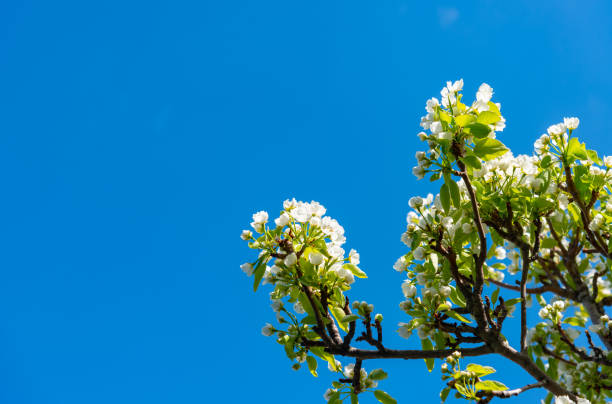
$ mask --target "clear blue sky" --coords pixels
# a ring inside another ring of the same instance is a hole
[[[391,266],[406,248],[400,243],[410,196],[436,190],[429,182],[417,182],[410,172],[421,144],[415,136],[426,98],[436,95],[446,80],[464,78],[468,100],[483,80],[492,85],[508,125],[500,138],[517,153],[530,153],[536,136],[565,116],[581,117],[579,135],[601,154],[612,154],[612,7],[607,1],[504,2],[372,1],[152,1],[6,1],[0,4],[0,182],[4,194],[0,201],[0,402],[36,404],[272,402],[319,403],[331,379],[325,370],[317,381],[305,371],[293,372],[279,345],[259,334],[262,324],[273,319],[266,288],[255,295],[238,265],[254,257],[238,237],[256,209],[277,213],[286,197],[319,201],[346,227],[349,248],[357,248],[370,279],[358,282],[349,296],[374,303],[385,315],[387,342],[399,348],[419,345],[394,336],[395,323],[407,320],[398,308],[401,277]],[[439,372],[428,374],[422,361],[386,363],[391,377],[380,385],[403,403],[438,403]],[[491,358],[482,363],[497,365],[510,388],[530,381],[513,367]],[[535,403],[537,391],[515,402]]]

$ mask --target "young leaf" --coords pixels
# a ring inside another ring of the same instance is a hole
[[[359,319],[359,316],[354,314],[350,314],[352,315],[347,315],[342,318],[341,321],[343,323],[349,323],[358,319]]]
[[[475,137],[479,139],[485,138],[491,131],[491,129],[487,125],[480,123],[473,123],[466,126],[466,132],[467,132]]]
[[[493,124],[497,122],[501,119],[499,115],[494,112],[488,111],[483,111],[478,115],[477,122],[480,123],[487,125],[489,124]]]
[[[462,115],[455,117],[455,122],[458,126],[463,127],[464,127],[471,123],[475,121],[476,119],[473,115],[465,114],[466,115]]]
[[[475,386],[477,390],[494,391],[501,391],[506,390],[509,388],[500,382],[491,380],[485,380],[487,381],[483,381],[477,382]]]
[[[317,369],[318,365],[317,361],[314,357],[310,356],[307,356],[306,360],[308,365],[308,367],[311,373],[314,377],[318,377]]]
[[[260,260],[255,270],[254,271],[254,279],[253,290],[257,292],[257,290],[265,272],[266,264],[265,265],[265,260]]]
[[[370,379],[373,380],[382,380],[388,377],[387,373],[382,369],[378,368],[380,369],[376,369],[372,370],[369,376]]]
[[[389,394],[384,391],[380,390],[375,390],[374,395],[378,401],[384,404],[397,404],[397,401],[390,396]]]
[[[445,183],[443,183],[440,190],[440,201],[445,212],[448,212],[450,208],[450,193],[448,185]]]
[[[476,373],[477,376],[480,377],[491,374],[496,372],[496,371],[493,367],[487,366],[483,366],[476,364],[468,364],[466,369],[469,371]]]
[[[421,340],[422,348],[424,350],[433,350],[433,345],[431,341],[426,338]],[[434,358],[426,358],[428,359],[424,359],[428,370],[430,373],[433,369],[435,363]]]
[[[474,154],[486,161],[490,160],[497,157],[504,155],[508,150],[499,140],[495,139],[488,138],[484,138],[476,143],[474,150]]]
[[[457,208],[461,207],[460,206],[460,193],[458,185],[456,182],[451,180],[449,184],[450,195],[454,206]]]
[[[348,263],[343,265],[343,268],[347,269],[351,271],[353,275],[359,278],[367,278],[367,276],[365,272],[364,272],[354,264],[353,264]]]

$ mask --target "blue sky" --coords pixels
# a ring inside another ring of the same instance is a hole
[[[257,209],[277,213],[286,197],[321,201],[346,229],[348,248],[357,248],[370,279],[356,283],[350,297],[371,302],[385,314],[386,340],[395,347],[418,347],[418,341],[396,338],[393,325],[407,318],[399,311],[401,276],[390,268],[406,248],[399,242],[410,196],[436,190],[429,182],[417,182],[410,173],[416,151],[423,148],[415,135],[426,98],[437,95],[446,80],[464,78],[468,100],[483,80],[492,86],[508,125],[500,137],[516,153],[530,153],[536,136],[565,116],[580,116],[579,136],[602,154],[611,154],[612,12],[609,2],[554,1],[388,2],[340,1],[61,2],[5,1],[0,5],[0,179],[2,189],[0,239],[0,402],[27,404],[268,402],[317,403],[332,379],[326,371],[316,380],[305,371],[293,372],[279,345],[259,334],[262,324],[273,319],[265,289],[255,295],[238,265],[254,257],[238,236]],[[422,361],[384,362],[391,377],[380,385],[401,402],[436,403],[441,384],[438,371],[428,374]],[[488,358],[481,363],[496,365],[508,386],[517,387],[531,380],[504,361]],[[535,402],[542,393],[534,391],[515,402]]]

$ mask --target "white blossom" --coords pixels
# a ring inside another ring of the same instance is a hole
[[[287,225],[290,221],[290,217],[287,213],[283,213],[276,219],[275,220],[275,224],[279,227],[283,227]]]
[[[422,246],[421,248],[420,246],[413,251],[413,255],[416,260],[423,260],[425,257],[425,251]]]
[[[409,199],[409,206],[414,209],[417,209],[423,206],[423,198],[419,197],[420,196],[416,196]]]
[[[476,97],[478,101],[486,104],[490,101],[493,94],[493,89],[486,83],[482,83],[477,92]]]
[[[240,237],[241,237],[242,240],[250,240],[248,239],[252,238],[252,232],[249,230],[243,230]]]
[[[324,260],[324,256],[320,253],[314,251],[312,252],[311,252],[308,259],[311,264],[316,266],[321,264]]]
[[[408,280],[406,280],[401,284],[403,294],[407,299],[415,296],[417,291],[416,287]]]
[[[297,255],[294,253],[290,253],[292,254],[289,254],[285,257],[284,262],[285,266],[290,267],[296,264],[297,260]]]
[[[250,263],[245,263],[240,266],[240,267],[244,273],[248,276],[250,276],[253,274],[254,268],[252,264]]]
[[[272,324],[268,323],[262,328],[261,332],[263,336],[270,336],[274,333],[275,329]]]
[[[578,127],[579,123],[579,118],[575,117],[568,118],[566,117],[563,122],[565,126],[566,127],[571,130],[575,130]]]

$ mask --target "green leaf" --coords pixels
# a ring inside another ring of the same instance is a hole
[[[452,287],[450,296],[449,297],[452,303],[463,308],[466,306],[466,301],[461,292],[456,289],[456,288]]]
[[[594,162],[599,165],[602,165],[602,161],[601,160],[598,156],[596,151],[594,150],[586,150],[587,154],[590,160]]]
[[[474,123],[467,125],[465,129],[467,133],[468,133],[479,139],[485,138],[491,131],[490,127],[481,123]]]
[[[449,114],[445,112],[446,111],[440,109],[439,112],[439,114],[440,120],[450,124],[452,119]]]
[[[351,315],[347,315],[343,317],[340,321],[343,323],[349,323],[356,320],[360,318],[358,315],[352,314]]]
[[[547,155],[541,160],[540,165],[543,168],[548,168],[550,165],[552,161],[552,159],[550,155]]]
[[[580,327],[584,327],[585,325],[585,320],[582,319],[577,317],[568,317],[563,320],[563,323],[569,324],[573,326]]]
[[[572,162],[577,159],[586,160],[588,159],[588,157],[584,143],[581,144],[577,138],[571,138],[568,143],[567,152],[567,158],[568,162]]]
[[[384,404],[397,404],[397,401],[390,396],[389,394],[384,391],[380,390],[375,390],[374,393],[375,398],[380,402]]]
[[[460,321],[466,323],[471,323],[471,321],[459,314],[452,310],[450,310],[444,313],[448,315],[448,316],[458,321]]]
[[[480,123],[487,125],[489,124],[493,124],[497,122],[501,119],[499,115],[494,112],[488,111],[483,111],[478,115],[477,122]]]
[[[309,369],[311,373],[314,377],[318,377],[317,369],[318,365],[317,360],[313,357],[309,355],[306,359],[308,366]]]
[[[254,278],[253,291],[257,291],[258,288],[265,272],[266,265],[264,259],[260,260],[256,267],[254,271]]]
[[[433,346],[432,342],[428,339],[427,338],[421,340],[422,349],[425,350],[433,350]],[[426,358],[425,360],[424,358],[428,371],[430,372],[434,369],[435,362],[434,358]]]
[[[440,393],[441,404],[442,402],[443,404],[446,400],[451,390],[451,388],[449,387],[445,387]]]
[[[465,114],[455,117],[455,122],[458,126],[463,127],[477,120],[475,116],[469,114]]]
[[[453,205],[457,208],[461,207],[460,206],[460,193],[459,188],[456,182],[451,180],[448,185],[449,185],[450,194]]]
[[[492,301],[493,307],[496,303],[500,292],[500,290],[498,287],[492,294],[491,299],[491,303]]]
[[[557,244],[556,240],[552,238],[545,238],[541,240],[540,245],[541,248],[549,249],[555,247]]]
[[[477,390],[494,391],[501,391],[506,390],[509,388],[500,382],[491,380],[485,380],[487,381],[483,381],[477,382],[475,386]]]
[[[347,323],[342,322],[342,321],[346,315],[345,314],[344,310],[340,308],[335,306],[332,306],[329,308],[333,316],[336,320],[337,321],[339,326],[344,332],[348,332]]]
[[[450,208],[450,193],[448,185],[445,183],[443,183],[440,190],[440,201],[445,212],[448,212]]]
[[[328,404],[337,404],[342,403],[342,400],[340,398],[340,391],[336,391],[330,395],[328,402]]]
[[[474,148],[474,154],[486,161],[490,160],[497,157],[504,155],[508,150],[498,139],[485,138],[477,142]]]
[[[460,159],[467,165],[477,169],[481,169],[482,165],[479,159],[474,155],[470,154],[467,154]]]
[[[466,369],[469,371],[476,373],[477,376],[480,377],[491,374],[496,372],[496,371],[493,367],[487,366],[482,366],[478,364],[468,364]]]
[[[504,302],[505,306],[507,307],[511,307],[520,302],[521,300],[521,298],[512,298],[514,299],[509,299]]]
[[[343,268],[350,270],[353,274],[355,276],[359,278],[367,278],[367,276],[365,272],[364,272],[354,264],[353,264],[348,263],[343,265]]]
[[[501,116],[501,114],[500,110],[496,104],[491,101],[490,100],[487,104],[489,107],[489,111],[491,111]]]
[[[382,369],[378,368],[380,369],[376,369],[372,370],[369,376],[370,379],[373,380],[382,380],[387,378],[388,376],[386,372]]]

